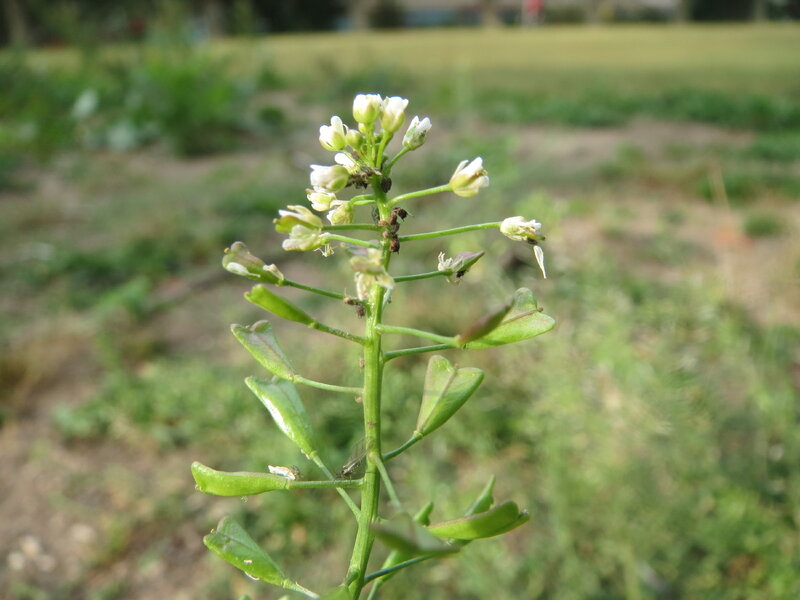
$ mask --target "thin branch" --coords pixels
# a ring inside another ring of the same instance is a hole
[[[447,344],[438,344],[420,347],[408,348],[397,350],[384,352],[384,360],[388,361],[398,357],[429,352],[457,348],[453,344],[449,343]]]
[[[311,380],[299,375],[294,375],[292,379],[292,383],[297,383],[324,390],[355,395],[359,395],[363,392],[362,388],[340,386]]]
[[[444,270],[442,271],[434,271],[423,273],[410,275],[406,275],[394,277],[394,282],[401,282],[417,280],[431,278],[439,276],[449,276],[454,272],[451,270]]]
[[[387,325],[383,324],[380,324],[375,327],[382,333],[386,333],[410,335],[426,339],[453,346],[454,340],[453,336],[444,336],[418,329],[413,328]]]
[[[327,240],[333,240],[340,241],[346,243],[380,250],[382,248],[378,243],[365,241],[358,239],[331,233],[325,233]]]
[[[435,238],[458,234],[471,231],[487,229],[496,229],[500,227],[501,222],[491,222],[466,226],[455,228],[431,232],[407,235],[398,237],[398,241],[401,242]]]
[[[390,574],[405,568],[442,555],[436,554],[429,554],[416,557],[389,567],[376,571],[365,576],[364,583],[367,583],[371,581]]]

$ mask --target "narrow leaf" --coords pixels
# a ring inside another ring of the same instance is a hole
[[[274,334],[271,324],[265,319],[247,327],[235,324],[230,327],[234,335],[239,341],[261,365],[278,377],[289,380],[293,379],[296,373],[288,358],[280,347]]]
[[[553,318],[541,312],[532,292],[526,288],[520,288],[515,292],[510,310],[498,327],[483,337],[466,343],[464,347],[468,349],[478,349],[516,342],[531,338],[547,332],[554,327],[555,323]]]
[[[253,287],[251,291],[245,294],[245,298],[252,303],[275,315],[284,319],[309,325],[315,323],[315,320],[299,308],[284,298],[276,294],[263,285],[259,284]]]
[[[465,513],[465,516],[469,516],[489,510],[494,502],[493,495],[493,491],[496,479],[494,475],[492,475],[486,485],[478,496],[468,508]]]
[[[407,517],[402,517],[380,525],[376,524],[372,525],[372,529],[377,537],[390,549],[398,551],[406,559],[425,554],[448,554],[460,551],[458,547],[447,544],[437,537],[429,533],[427,529]]]
[[[431,525],[427,528],[431,533],[438,537],[462,540],[471,540],[496,536],[506,532],[525,523],[529,518],[529,514],[520,511],[516,503],[508,501],[491,510]]]
[[[484,374],[479,368],[465,368],[457,369],[444,357],[435,354],[429,361],[424,386],[422,402],[414,435],[420,437],[428,434],[444,424],[466,401],[474,392],[483,380]]]
[[[269,381],[254,377],[248,377],[245,381],[248,386],[267,408],[275,422],[284,434],[291,439],[308,458],[313,460],[316,455],[313,430],[307,414],[295,387],[291,382],[280,380]]]
[[[243,571],[251,577],[277,586],[286,588],[294,585],[284,574],[275,562],[258,545],[233,518],[226,516],[219,523],[217,528],[203,538],[204,544],[213,552],[226,561]]]
[[[229,497],[237,497],[258,494],[275,490],[284,490],[289,488],[290,482],[287,478],[274,474],[251,472],[228,472],[218,471],[198,462],[194,462],[191,467],[192,473],[198,489],[203,493]]]

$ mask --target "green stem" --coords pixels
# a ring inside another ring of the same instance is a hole
[[[401,282],[417,280],[431,278],[439,276],[449,276],[454,272],[451,270],[444,270],[442,271],[434,271],[423,273],[410,275],[400,276],[395,277],[394,280],[396,282]]]
[[[424,196],[450,191],[451,189],[449,184],[443,185],[407,193],[398,196],[389,201],[389,207],[393,206],[403,201]]]
[[[334,480],[318,481],[295,480],[290,482],[288,489],[313,489],[336,488],[356,488],[361,487],[362,483],[360,479],[332,479]]]
[[[375,161],[375,167],[380,170],[383,157],[385,148],[394,136],[394,133],[390,133],[384,130]]]
[[[372,524],[378,520],[378,507],[380,492],[379,466],[381,453],[381,398],[384,362],[381,346],[382,342],[379,327],[382,321],[384,301],[386,290],[376,284],[371,291],[369,300],[366,307],[368,312],[365,326],[363,395],[362,400],[364,420],[365,446],[368,451],[365,471],[361,491],[361,510],[356,537],[345,580],[353,598],[359,598],[364,585],[364,580],[374,540],[374,534],[371,528]],[[386,220],[390,218],[390,210],[386,203],[385,194],[380,187],[379,177],[375,176],[372,180],[380,218]],[[391,255],[388,241],[384,240],[382,247],[382,260],[384,267],[388,267]]]
[[[438,556],[434,554],[429,554],[416,557],[386,568],[374,572],[367,575],[364,579],[366,583],[408,567]]]
[[[310,326],[311,328],[355,342],[363,345],[365,341],[364,338],[349,333],[335,328],[330,327],[319,322],[315,321]]]
[[[390,159],[386,165],[383,170],[384,175],[388,177],[390,174],[392,168],[397,161],[408,152],[410,151],[410,147],[404,146],[394,157]]]
[[[454,345],[454,338],[452,337],[444,336],[418,329],[391,325],[379,324],[378,328],[381,333],[387,333],[411,335],[421,338],[438,342],[442,344],[448,344],[448,346],[453,347]]]
[[[418,442],[424,436],[418,435],[420,436],[415,435],[408,440],[397,448],[389,452],[385,453],[382,457],[384,461],[389,460],[397,456]]]
[[[378,469],[392,503],[398,511],[403,511],[403,506],[396,492],[383,460],[379,456],[374,458]]]
[[[365,241],[358,239],[331,233],[326,233],[326,238],[329,240],[334,240],[339,241],[350,244],[371,248],[378,249],[382,249],[379,243]]]
[[[336,299],[342,300],[346,297],[342,294],[325,290],[290,280],[285,279],[275,284],[278,286],[287,285],[299,289]]]
[[[342,487],[336,486],[335,488],[337,492],[341,497],[354,515],[358,522],[361,518],[361,512],[347,493]],[[318,455],[315,454],[310,458],[330,481],[335,481],[336,479]]]
[[[424,233],[414,234],[399,237],[397,241],[402,242],[435,238],[458,234],[470,231],[489,229],[495,229],[500,227],[501,222],[490,222],[479,224],[471,225],[450,229]]]
[[[369,224],[347,224],[343,225],[331,225],[323,226],[322,229],[324,231],[338,231],[355,230],[359,230],[382,231],[383,228],[377,225]]]
[[[450,349],[457,347],[450,343],[442,343],[444,344],[439,344],[420,347],[408,348],[384,352],[384,360],[388,362],[388,361],[398,357],[435,351]]]
[[[308,379],[299,375],[295,375],[292,379],[293,382],[324,390],[357,395],[361,395],[363,390],[357,387],[348,387],[329,384]]]

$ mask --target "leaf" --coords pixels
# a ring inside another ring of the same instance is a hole
[[[511,530],[527,522],[530,518],[527,512],[520,512],[516,503],[509,501],[491,510],[431,525],[427,528],[431,533],[438,537],[462,540],[472,540],[496,536]]]
[[[245,472],[228,472],[218,471],[198,462],[193,462],[191,468],[193,476],[199,490],[204,493],[220,496],[235,497],[253,495],[275,490],[284,490],[290,488],[290,480],[282,476],[269,473]]]
[[[466,401],[474,392],[483,380],[484,374],[479,368],[463,368],[457,369],[444,357],[435,354],[429,361],[424,385],[422,402],[414,435],[420,437],[428,434],[444,424]]]
[[[248,377],[245,381],[248,386],[267,408],[275,422],[284,434],[291,439],[310,460],[317,456],[314,440],[314,434],[307,414],[294,385],[290,382],[282,380],[267,381],[256,377]]]
[[[217,528],[203,538],[204,544],[213,552],[226,561],[243,571],[251,577],[284,588],[294,587],[294,583],[288,580],[276,563],[258,545],[233,518],[226,516],[218,523]]]
[[[427,554],[448,554],[458,552],[460,548],[445,543],[440,539],[428,532],[426,528],[406,516],[381,524],[373,524],[371,528],[375,533],[376,537],[382,541],[387,547],[402,554],[405,559]]]
[[[235,324],[231,326],[231,330],[237,339],[260,364],[275,375],[283,379],[292,380],[296,375],[296,371],[279,345],[273,331],[271,324],[267,320],[262,320],[248,327]]]
[[[276,294],[263,285],[257,283],[252,290],[244,295],[248,301],[281,318],[291,321],[302,323],[306,325],[310,325],[316,322],[315,320],[299,308],[284,298]]]
[[[510,310],[498,327],[483,337],[466,343],[465,348],[470,349],[479,349],[517,342],[543,334],[552,329],[555,324],[554,319],[540,311],[532,292],[526,288],[520,288],[515,292]]]
[[[493,491],[496,479],[494,475],[492,475],[486,485],[475,500],[473,502],[467,509],[464,516],[469,516],[489,510],[494,502],[493,495]]]

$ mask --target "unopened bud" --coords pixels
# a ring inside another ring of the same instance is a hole
[[[336,200],[330,204],[331,209],[326,216],[332,225],[342,225],[351,224],[353,221],[353,210],[349,202]]]
[[[476,195],[481,188],[489,185],[489,179],[487,171],[483,167],[481,157],[477,157],[471,163],[465,160],[460,163],[451,178],[449,183],[453,192],[458,195],[464,197],[470,197]]]
[[[365,140],[365,136],[359,131],[355,129],[348,129],[346,136],[346,140],[348,145],[357,150],[360,150]]]
[[[320,127],[320,134],[319,139],[322,146],[326,149],[332,151],[338,151],[343,149],[347,145],[346,136],[346,127],[338,116],[333,116],[331,119],[331,126],[324,125]]]
[[[359,94],[354,98],[353,109],[353,116],[358,123],[367,124],[371,124],[375,122],[380,115],[382,104],[382,100],[379,94]]]
[[[412,150],[418,148],[424,143],[427,133],[431,127],[430,119],[427,116],[420,121],[418,116],[414,116],[403,139],[403,145]]]
[[[266,265],[264,261],[252,254],[244,243],[237,241],[231,247],[226,249],[222,262],[223,267],[230,272],[247,278],[265,283],[278,284],[282,283],[285,278],[275,265]]]
[[[317,188],[312,190],[307,190],[307,197],[311,204],[313,209],[320,212],[329,210],[332,201],[336,200],[336,195],[321,188]]]
[[[349,173],[347,169],[340,165],[327,166],[315,165],[311,165],[310,182],[313,188],[321,188],[332,193],[341,190],[347,185],[349,178]]]
[[[395,132],[400,129],[404,121],[405,117],[404,111],[409,101],[403,98],[395,96],[396,97],[389,97],[384,100],[381,121],[381,125],[383,129],[389,132]]]

